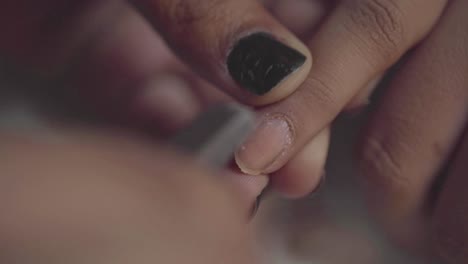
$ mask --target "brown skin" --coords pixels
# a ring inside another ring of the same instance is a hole
[[[316,144],[316,154],[325,156],[329,141],[317,135],[326,129],[338,114],[349,107],[365,105],[374,82],[409,49],[415,48],[388,88],[363,135],[357,156],[362,168],[361,179],[376,216],[394,238],[407,246],[432,253],[434,247],[454,263],[467,263],[466,245],[468,240],[466,229],[466,194],[459,169],[463,164],[464,151],[459,142],[465,137],[468,95],[466,74],[468,66],[466,27],[466,1],[424,0],[351,0],[347,1],[316,1],[320,8],[310,25],[302,27],[313,32],[299,32],[292,22],[293,31],[304,38],[314,58],[314,65],[304,83],[298,87],[292,87],[268,99],[278,99],[296,89],[295,94],[259,110],[259,118],[279,113],[287,117],[294,132],[293,142],[282,157],[265,171],[271,172],[272,184],[287,195],[300,196],[314,189],[322,172],[324,159],[307,162],[309,156],[308,151],[315,140],[321,139],[324,144]],[[131,104],[126,101],[129,87],[140,87],[153,77],[157,65],[156,39],[150,28],[130,7],[118,7],[103,1],[98,7],[80,9],[83,16],[68,16],[77,18],[74,29],[61,28],[56,32],[38,35],[46,39],[56,33],[64,37],[40,42],[33,33],[44,27],[42,23],[18,24],[13,31],[7,29],[22,14],[30,18],[35,9],[26,4],[21,9],[16,9],[18,1],[9,1],[1,11],[12,16],[2,15],[2,50],[16,61],[35,66],[50,65],[62,70],[72,56],[65,56],[82,50],[80,63],[69,69],[71,80],[83,92],[83,87],[98,87],[107,89],[88,89],[91,98],[105,98],[120,110]],[[190,54],[190,47],[171,46],[189,62],[199,61],[198,53]],[[171,44],[177,39],[177,24],[166,23],[164,34]],[[437,186],[439,195],[433,196],[434,184],[439,179],[441,168],[450,163],[445,183]],[[88,36],[88,45],[75,45],[54,40],[68,40],[72,43],[81,36]],[[126,69],[113,67],[115,60],[125,60]],[[39,5],[44,10],[52,10],[57,1]],[[159,18],[151,17],[158,9],[147,9],[154,25]],[[282,17],[278,7],[278,1],[273,1],[272,10]],[[169,1],[143,1],[152,6]],[[201,94],[209,94],[214,90],[203,86]],[[80,21],[98,21],[97,25],[79,24]],[[214,82],[219,85],[222,77],[214,73]],[[104,27],[107,34],[92,35]],[[198,12],[207,14],[206,9],[187,9]],[[207,0],[201,7],[206,7],[215,2]],[[105,95],[110,89],[116,97]],[[217,33],[218,23],[211,32]],[[228,5],[235,12],[239,11],[234,6]],[[100,19],[80,19],[92,16]],[[56,63],[44,63],[50,59]],[[218,8],[224,5],[213,5]]]
[[[459,187],[466,186],[464,165],[466,161],[466,145],[461,143],[466,140],[468,105],[468,78],[465,73],[468,69],[468,59],[467,38],[465,33],[468,28],[464,11],[468,6],[466,1],[452,1],[430,35],[410,56],[389,86],[363,134],[359,154],[362,171],[362,178],[372,209],[392,236],[405,245],[425,251],[433,252],[434,245],[452,263],[465,263],[468,259],[466,243],[468,242],[466,218],[468,212],[463,206],[468,200],[468,194]]]

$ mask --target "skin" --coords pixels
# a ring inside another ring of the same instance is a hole
[[[0,220],[1,248],[0,260],[5,263],[179,263],[256,263],[252,250],[249,221],[250,207],[240,198],[236,189],[222,180],[220,173],[207,169],[166,147],[129,136],[117,135],[104,131],[90,131],[74,132],[60,131],[60,138],[27,134],[1,134],[0,166],[2,167],[0,205],[2,216]]]
[[[287,196],[298,197],[312,191],[320,180],[328,146],[328,127],[339,113],[366,105],[377,80],[407,52],[411,52],[386,90],[363,133],[356,157],[362,170],[360,178],[372,212],[395,241],[422,254],[436,253],[452,263],[465,263],[468,259],[466,249],[466,194],[460,186],[464,186],[462,162],[466,155],[464,143],[468,100],[466,71],[468,64],[465,11],[468,5],[462,0],[386,0],[310,1],[311,11],[291,22],[281,5],[281,1],[266,1],[273,17],[254,1],[184,1],[182,13],[169,12],[178,1],[133,1],[140,10],[144,10],[145,19],[131,6],[122,2],[90,1],[69,10],[74,16],[66,16],[64,27],[50,27],[49,14],[60,11],[58,1],[50,0],[36,7],[20,1],[7,1],[2,9],[0,48],[8,59],[50,80],[61,77],[91,105],[95,101],[95,112],[122,120],[132,120],[131,126],[148,129],[161,120],[177,120],[168,125],[158,126],[158,131],[169,132],[181,126],[191,118],[190,114],[202,109],[203,103],[235,99],[257,107],[259,122],[276,114],[285,117],[294,133],[291,143],[280,158],[255,174],[270,174],[271,184]],[[306,67],[266,97],[258,98],[242,93],[220,69],[227,46],[244,32],[257,27],[270,29],[313,60],[310,70]],[[190,85],[177,85],[178,89],[185,99],[180,105],[190,105],[192,109],[181,115],[169,108],[173,103],[157,108],[168,97],[162,96],[147,100],[145,92],[162,87],[155,84],[169,73]],[[230,96],[218,92],[211,86],[197,78],[170,55],[153,29],[157,29],[174,52],[205,79],[228,92]],[[43,28],[49,28],[48,34],[33,34]],[[214,45],[208,52],[204,48],[207,42]],[[301,37],[303,45],[290,31]],[[250,157],[259,156],[254,151]]]

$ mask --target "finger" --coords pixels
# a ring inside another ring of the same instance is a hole
[[[423,235],[427,231],[423,220],[426,216],[430,190],[435,178],[450,155],[465,124],[468,114],[468,91],[466,87],[468,80],[466,73],[468,66],[467,39],[455,37],[467,30],[464,12],[468,6],[466,1],[453,1],[447,9],[445,14],[437,26],[425,42],[410,56],[408,61],[400,70],[386,92],[382,97],[382,101],[363,134],[359,154],[362,171],[362,177],[371,207],[390,234],[406,245],[424,245],[426,241]]]
[[[242,101],[251,104],[258,105],[270,103],[277,101],[292,93],[308,74],[311,66],[311,57],[307,48],[292,34],[273,19],[260,3],[248,0],[236,1],[219,1],[215,0],[199,1],[146,0],[132,1],[162,35],[174,51],[195,70],[228,93]]]
[[[54,87],[59,76],[60,93],[64,92],[63,107],[74,111],[82,111],[92,116],[102,116],[104,120],[111,120],[122,125],[140,128],[153,135],[170,133],[186,124],[197,114],[200,102],[207,103],[218,101],[225,96],[213,88],[206,89],[206,85],[178,60],[173,55],[160,38],[140,15],[124,1],[100,1],[96,3],[87,1],[63,6],[60,1],[50,0],[36,6],[33,2],[9,1],[3,4],[0,11],[2,22],[0,29],[0,53],[22,67],[32,68],[34,73],[39,73],[51,79],[45,86]],[[43,88],[43,94],[53,93],[54,99],[58,98],[56,90]],[[15,22],[20,21],[14,28],[8,21]],[[169,80],[161,75],[172,75]]]
[[[446,1],[434,0],[429,1],[417,0],[413,1],[399,0],[362,0],[358,1],[343,1],[327,19],[309,43],[315,62],[310,74],[298,90],[287,99],[263,109],[259,118],[259,126],[249,142],[256,142],[255,145],[270,145],[262,154],[248,144],[236,154],[237,161],[242,170],[257,173],[270,173],[280,168],[315,135],[330,123],[364,85],[383,72],[392,64],[408,49],[425,36],[442,11]],[[419,7],[425,5],[424,11]]]
[[[124,1],[91,1],[62,5],[60,1],[49,0],[39,5],[23,1],[9,1],[3,4],[1,12],[4,22],[0,27],[2,41],[0,46],[7,56],[19,65],[36,67],[36,71],[49,77],[56,77],[57,72],[66,74],[58,76],[64,80],[62,90],[65,95],[64,108],[69,108],[72,101],[78,110],[91,110],[93,116],[102,115],[107,119],[118,120],[118,122],[140,123],[134,126],[168,131],[173,130],[197,114],[197,102],[184,85],[184,81],[171,81],[161,77],[159,81],[154,79],[161,71],[181,74],[183,67],[170,52],[162,41],[140,15]],[[171,118],[161,116],[171,110],[168,106],[180,106]],[[7,20],[19,24],[13,30]],[[162,85],[168,85],[172,88],[169,93]],[[55,81],[45,86],[55,86]],[[163,103],[156,102],[163,97]],[[160,89],[151,88],[160,85]],[[172,96],[176,93],[184,96]]]
[[[169,74],[160,74],[153,79],[148,81],[145,86],[141,88],[141,92],[136,95],[131,115],[136,126],[143,126],[142,131],[152,131],[156,128],[159,133],[169,135],[189,124],[202,110],[201,101],[194,92],[194,90],[180,75],[167,73]]]
[[[442,190],[434,212],[433,229],[433,236],[431,240],[435,247],[436,252],[441,256],[449,263],[466,263],[468,260],[468,231],[467,227],[468,219],[468,196],[466,192],[466,186],[468,186],[467,169],[466,161],[468,156],[468,136],[466,132],[463,140],[460,144],[460,150],[456,155],[455,159],[451,163],[452,165],[442,187]]]
[[[6,136],[2,134],[0,161],[3,171],[0,180],[2,217],[0,221],[2,252],[0,259],[8,263],[119,263],[122,258],[133,263],[220,263],[253,263],[248,246],[248,231],[242,207],[230,188],[221,182],[219,176],[198,166],[193,162],[170,151],[156,148],[151,143],[110,135],[61,135],[60,140],[38,137],[31,138],[25,135]]]
[[[334,5],[334,1],[312,0],[301,0],[292,2],[285,0],[279,0],[271,3],[267,6],[274,16],[291,31],[302,39],[308,38],[321,22],[326,15]]]
[[[160,134],[167,135],[186,125],[208,104],[219,101],[224,96],[213,88],[209,87],[198,78],[172,54],[160,37],[156,34],[145,20],[132,8],[124,3],[120,3],[120,13],[99,37],[88,43],[87,48],[81,51],[80,58],[68,71],[65,82],[67,86],[72,86],[72,101],[77,101],[78,109],[83,108],[127,127],[137,128],[151,135]]]
[[[330,135],[330,128],[327,128],[321,132],[312,140],[295,156],[282,168],[272,175],[272,183],[277,191],[290,198],[300,198],[312,192],[318,188],[325,175],[325,164],[328,151]]]
[[[126,113],[133,102],[145,86],[150,86],[158,72],[171,71],[173,58],[164,44],[142,17],[132,8],[124,2],[117,2],[120,6],[120,13],[109,24],[104,31],[87,44],[81,51],[78,59],[67,72],[65,84],[71,86],[71,92],[76,98],[87,100],[85,106],[94,111],[110,117],[120,118]]]

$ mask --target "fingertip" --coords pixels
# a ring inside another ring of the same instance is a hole
[[[298,199],[303,198],[310,194],[319,192],[318,191],[322,188],[325,176],[325,172],[319,173],[308,173],[307,175],[303,174],[296,173],[294,180],[286,179],[286,177],[279,172],[272,177],[272,185],[274,189],[284,197],[288,199]]]
[[[283,99],[296,90],[301,83],[305,80],[312,66],[312,57],[307,47],[292,33],[280,23],[259,3],[255,1],[217,1],[209,0],[200,2],[163,0],[154,1],[144,0],[142,1],[131,1],[137,8],[160,33],[169,44],[174,52],[194,70],[221,89],[245,104],[260,106],[270,104]]]
[[[272,115],[267,115],[260,121],[252,134],[247,138],[242,146],[236,151],[235,156],[236,161],[240,169],[246,173],[255,175],[262,174],[269,174],[281,168],[286,160],[286,154],[295,139],[295,131],[290,121],[287,116],[280,114],[276,114]]]
[[[329,139],[330,132],[328,128],[323,131],[315,138],[310,142],[291,160],[282,168],[272,175],[272,184],[275,189],[283,195],[289,198],[300,198],[305,196],[318,189],[322,185],[325,174],[324,170],[326,159],[328,153]]]

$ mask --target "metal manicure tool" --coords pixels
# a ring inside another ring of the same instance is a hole
[[[193,155],[202,162],[210,166],[219,168],[225,166],[231,159],[235,151],[246,138],[253,127],[254,121],[254,114],[248,109],[242,106],[235,104],[224,104],[212,108],[202,114],[188,127],[179,132],[173,140],[173,142],[176,146]]]
[[[212,167],[219,168],[223,168],[232,158],[234,151],[241,145],[253,128],[254,124],[254,113],[245,107],[235,104],[225,104],[216,106],[203,113],[189,126],[181,131],[173,139],[173,144],[182,150],[191,154],[197,159],[203,163]],[[257,211],[260,201],[260,196],[254,203],[251,213],[252,218]]]

